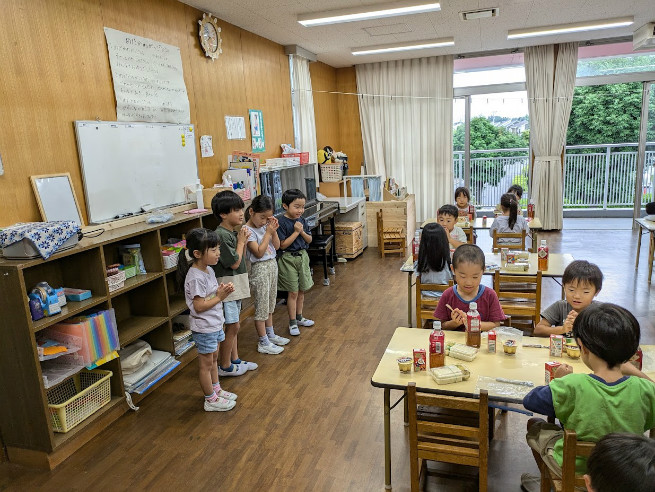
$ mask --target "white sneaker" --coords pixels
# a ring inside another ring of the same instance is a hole
[[[241,367],[245,367],[246,369],[246,371],[250,371],[255,370],[258,368],[258,364],[251,362],[242,360],[240,364],[238,365]]]
[[[226,377],[239,376],[245,374],[249,369],[241,364],[238,365],[233,363],[233,367],[232,371],[225,371],[219,366],[218,371],[219,377]]]
[[[270,354],[274,355],[279,354],[283,352],[284,348],[280,346],[278,346],[272,343],[270,343],[267,345],[263,345],[260,343],[258,343],[258,351],[259,353]]]
[[[217,396],[220,398],[223,398],[230,401],[236,401],[238,397],[237,396],[236,394],[235,394],[222,389],[217,392]]]
[[[297,325],[290,325],[289,331],[290,335],[295,336],[296,336],[300,335],[300,331]]]
[[[232,409],[236,405],[236,401],[228,400],[223,398],[219,398],[216,402],[210,402],[205,399],[204,406],[204,410],[208,412],[221,411],[227,411]]]
[[[268,339],[273,343],[277,345],[282,346],[287,344],[291,341],[288,338],[282,337],[278,335],[274,334],[273,336],[268,336]]]
[[[303,317],[301,320],[298,320],[298,325],[301,326],[306,327],[310,327],[314,325],[315,323],[314,321]]]

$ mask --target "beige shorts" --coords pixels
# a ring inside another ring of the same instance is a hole
[[[539,454],[550,470],[560,478],[562,471],[560,465],[553,456],[553,450],[557,441],[563,438],[564,432],[558,425],[550,423],[545,422],[538,422],[531,426],[526,435],[527,442],[530,447]]]
[[[266,321],[270,315],[274,312],[276,304],[278,271],[277,261],[273,259],[252,263],[249,277],[251,290],[254,294],[255,313],[254,318],[257,321]]]

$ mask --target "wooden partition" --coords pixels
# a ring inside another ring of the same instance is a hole
[[[198,22],[203,12],[174,0],[4,0],[0,17],[0,61],[3,75],[0,79],[0,115],[0,151],[5,171],[0,177],[0,226],[22,221],[41,220],[29,181],[29,175],[69,172],[86,221],[85,202],[73,125],[74,120],[116,120],[115,99],[103,26],[180,47],[192,121],[196,128],[196,134],[213,136],[214,157],[199,159],[200,179],[205,186],[213,186],[227,166],[226,155],[234,150],[249,151],[251,147],[247,109],[263,110],[266,144],[265,157],[280,156],[280,143],[293,143],[288,59],[282,46],[219,20],[223,42],[223,54],[214,62],[204,56],[198,40]],[[245,116],[248,139],[227,141],[224,115]],[[33,37],[25,33],[39,33]]]

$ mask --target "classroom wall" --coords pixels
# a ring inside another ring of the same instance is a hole
[[[336,69],[320,62],[310,63],[310,71],[314,101],[314,108],[316,124],[317,145],[319,149],[329,144],[335,151],[341,151],[348,155],[349,169],[349,174],[359,174],[363,157],[363,153],[359,109],[356,95],[349,95],[357,93],[355,67]]]
[[[115,101],[104,30],[104,26],[180,47],[192,121],[198,135],[212,135],[215,157],[199,159],[199,173],[203,185],[210,186],[219,180],[226,165],[226,155],[234,150],[250,151],[248,109],[263,110],[266,144],[265,157],[280,156],[280,143],[293,143],[288,59],[282,46],[221,21],[223,54],[214,62],[204,56],[198,40],[198,22],[203,12],[172,0],[3,0],[0,18],[0,151],[5,171],[0,177],[0,226],[22,221],[34,221],[40,218],[29,180],[30,175],[69,172],[83,213],[86,219],[85,203],[73,126],[75,120],[116,120]],[[247,141],[226,140],[224,115],[239,115],[246,117]]]

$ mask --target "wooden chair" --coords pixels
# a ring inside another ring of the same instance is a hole
[[[417,393],[415,382],[409,382],[407,395],[408,401],[411,488],[412,492],[418,492],[421,476],[426,469],[426,460],[437,461],[465,465],[479,468],[479,490],[483,492],[487,490],[487,467],[489,443],[488,432],[488,395],[486,390],[480,390],[480,399],[436,395]],[[424,405],[466,412],[475,412],[478,418],[474,425],[461,424],[456,420],[451,423],[442,423],[426,419],[417,411],[418,407]]]
[[[473,227],[468,227],[466,228],[462,228],[462,229],[466,235],[468,244],[475,244],[475,240],[474,231]]]
[[[502,248],[507,248],[511,250],[525,250],[526,240],[526,230],[522,230],[521,232],[517,233],[500,233],[494,228],[492,238],[493,238],[492,247],[493,252],[498,252]],[[512,244],[507,244],[499,243],[498,241],[504,239],[520,239],[520,243]]]
[[[415,294],[416,300],[416,326],[420,328],[425,320],[435,320],[434,313],[440,299],[436,297],[423,296],[422,292],[429,291],[434,291],[443,292],[454,284],[451,278],[448,284],[429,284],[421,282],[421,275],[419,274],[416,279],[416,290]]]
[[[542,272],[538,271],[536,275],[516,275],[502,274],[496,269],[494,276],[493,287],[497,294],[502,308],[506,315],[523,318],[529,318],[533,324],[533,329],[539,321],[541,313],[541,298]]]
[[[406,235],[404,229],[401,227],[384,227],[383,216],[382,210],[377,211],[377,223],[378,245],[380,255],[384,258],[385,254],[394,253],[400,253],[403,258],[406,254]]]
[[[538,454],[534,453],[540,471],[541,479],[540,492],[549,492],[551,488],[558,492],[574,492],[576,486],[585,488],[585,483],[582,475],[576,475],[575,471],[576,456],[587,457],[591,454],[596,444],[595,442],[590,442],[578,441],[575,431],[564,429],[564,438],[562,472],[562,478],[557,477],[548,467]]]

